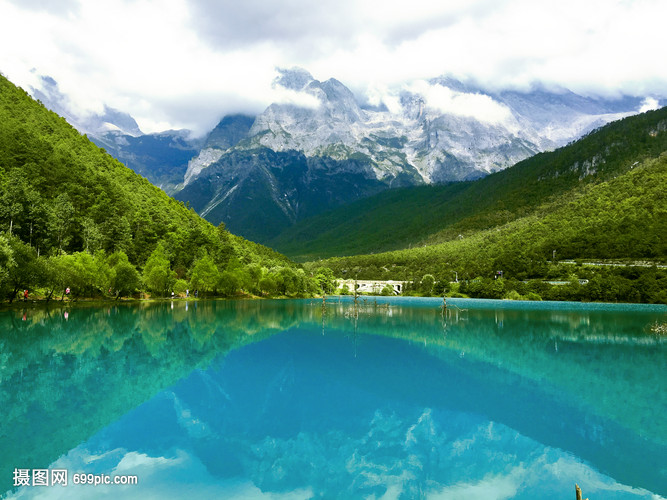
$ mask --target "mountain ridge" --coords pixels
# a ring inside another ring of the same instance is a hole
[[[310,218],[292,227],[267,243],[298,260],[399,249],[407,246],[442,241],[507,222],[527,214],[549,199],[585,185],[605,181],[631,169],[633,164],[647,157],[655,157],[667,148],[667,107],[608,124],[570,145],[551,152],[541,153],[477,181],[439,186],[426,186],[386,192]]]
[[[233,170],[227,167],[236,157],[271,150],[280,156],[300,152],[312,163],[335,161],[345,172],[329,172],[323,177],[313,176],[313,190],[322,191],[322,183],[329,181],[325,191],[330,191],[331,205],[311,205],[312,212],[302,211],[290,219],[292,224],[304,218],[351,201],[344,177],[355,165],[368,183],[355,191],[359,198],[377,192],[377,186],[387,189],[405,186],[476,179],[506,167],[541,151],[572,139],[596,125],[635,112],[641,101],[636,98],[608,101],[587,98],[565,91],[558,95],[540,89],[533,97],[514,91],[495,94],[482,94],[480,89],[449,79],[434,79],[398,93],[390,111],[387,105],[373,109],[361,107],[351,91],[334,78],[322,82],[314,79],[307,71],[297,68],[280,72],[273,85],[283,100],[270,105],[256,118],[244,137],[234,144],[208,145],[190,162],[182,191],[175,194],[178,199],[189,202],[214,223],[223,221],[235,231],[262,242],[268,242],[275,234],[275,224],[264,225],[272,230],[258,233],[254,227],[245,233],[251,215],[266,221],[265,211],[284,212],[285,207],[278,201],[287,196],[289,206],[308,206],[305,196],[309,182],[301,182],[299,190],[291,183],[278,194],[277,187],[285,183],[284,175],[273,172],[265,192],[244,193],[244,187],[234,183]],[[479,121],[465,105],[482,107],[491,113],[492,118]],[[207,168],[214,168],[215,175],[205,173]],[[451,112],[444,111],[437,106],[449,106]],[[248,216],[234,220],[234,213]],[[263,171],[271,171],[268,163]],[[263,206],[260,214],[257,203]],[[367,177],[371,171],[375,179]]]
[[[275,101],[258,115],[226,115],[204,139],[192,140],[185,131],[136,136],[130,122],[117,115],[118,129],[98,132],[90,138],[117,158],[161,188],[194,207],[214,224],[225,222],[234,232],[265,243],[281,230],[303,219],[383,190],[421,184],[438,184],[479,179],[542,151],[563,145],[602,123],[636,112],[642,102],[640,98],[625,97],[614,99],[583,97],[561,88],[558,92],[537,86],[529,92],[485,90],[473,84],[445,77],[417,81],[386,93],[373,105],[363,105],[358,97],[336,78],[319,81],[303,68],[280,69],[273,85]],[[284,167],[277,169],[267,163],[258,165],[259,158],[272,158]],[[253,172],[240,175],[239,160],[253,166]],[[316,192],[328,203],[315,203],[309,191]],[[292,161],[301,174],[285,168]],[[295,157],[303,154],[307,168]],[[132,129],[124,133],[120,125]],[[345,179],[352,173],[355,180]]]

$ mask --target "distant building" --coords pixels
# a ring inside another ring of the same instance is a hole
[[[338,280],[339,289],[342,289],[346,284],[350,291],[354,291],[356,286],[357,293],[370,293],[379,295],[384,288],[388,285],[393,288],[394,295],[400,295],[406,282],[390,280],[362,280]]]

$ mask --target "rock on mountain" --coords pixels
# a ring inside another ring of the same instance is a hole
[[[113,131],[98,135],[88,136],[93,142],[130,168],[170,195],[182,188],[183,181],[190,159],[199,152],[201,141],[191,139],[188,131],[178,130],[136,136],[125,134],[119,131]]]
[[[203,146],[198,155],[190,161],[184,176],[184,184],[187,185],[192,179],[197,177],[203,169],[214,163],[220,159],[224,151],[235,146],[242,140],[246,138],[251,127],[255,120],[252,116],[239,114],[224,117],[207,137]]]

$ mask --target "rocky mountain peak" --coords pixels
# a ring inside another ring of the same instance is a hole
[[[139,136],[143,134],[136,121],[130,114],[109,107],[105,105],[103,114],[97,118],[103,123],[99,126],[103,130],[106,124],[111,125],[112,128],[117,127],[122,133],[133,136]]]
[[[122,134],[137,137],[143,134],[134,118],[129,114],[105,105],[103,112],[86,115],[82,115],[75,112],[71,101],[60,89],[57,81],[48,76],[39,76],[41,86],[37,88],[32,87],[30,93],[48,108],[62,116],[79,131],[94,136],[101,136],[107,133]]]
[[[234,146],[243,139],[247,137],[250,129],[255,120],[255,117],[241,114],[226,115],[209,134],[205,142],[204,148],[215,148],[224,150]]]
[[[314,80],[313,76],[303,68],[295,67],[289,69],[281,68],[277,68],[279,75],[274,79],[273,83],[274,87],[279,86],[289,90],[302,91],[310,82]]]
[[[412,120],[418,120],[423,118],[426,104],[425,99],[421,96],[417,94],[406,92],[402,92],[400,96],[400,102],[405,118]]]
[[[392,179],[407,171],[418,172],[418,182],[444,182],[474,178],[502,169],[538,152],[559,146],[601,124],[621,117],[592,99],[569,93],[550,93],[541,89],[533,93],[516,91],[500,93],[488,92],[470,82],[462,82],[447,76],[418,81],[392,95],[401,105],[390,109],[362,109],[354,94],[341,82],[333,78],[321,82],[300,67],[281,71],[273,86],[292,91],[283,100],[272,104],[258,116],[248,134],[249,141],[243,143],[243,147],[264,147],[277,151],[297,150],[308,156],[325,156],[338,160],[353,158],[368,158],[378,179]],[[624,113],[632,113],[630,106]]]

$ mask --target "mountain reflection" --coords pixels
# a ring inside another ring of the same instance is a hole
[[[664,419],[648,418],[647,412],[652,414],[656,408],[667,408],[667,392],[656,377],[656,362],[664,368],[667,361],[667,338],[649,333],[651,323],[665,318],[664,312],[638,309],[630,312],[609,310],[549,310],[547,304],[540,310],[469,309],[453,305],[443,311],[436,301],[431,301],[432,306],[419,308],[367,300],[357,302],[357,333],[389,336],[423,344],[424,349],[437,356],[446,357],[455,354],[483,362],[526,379],[545,382],[544,389],[553,396],[617,421],[641,435],[667,444],[667,423]],[[354,324],[353,303],[329,301],[325,318],[326,328],[344,331],[350,330]]]
[[[209,471],[228,476],[243,468],[234,445],[239,436],[298,436],[315,421],[331,432],[352,425],[351,405],[376,413],[372,425],[391,426],[392,414],[372,409],[383,401],[401,401],[418,409],[415,418],[424,423],[436,415],[456,419],[459,412],[483,416],[546,445],[570,451],[616,478],[659,493],[665,473],[654,469],[667,450],[667,424],[659,416],[667,404],[667,396],[660,378],[666,363],[665,339],[651,334],[647,326],[665,317],[663,311],[638,308],[633,311],[559,308],[533,310],[500,308],[479,309],[458,301],[443,310],[437,300],[415,301],[358,300],[331,298],[320,300],[280,301],[213,301],[37,309],[0,312],[0,406],[4,413],[0,426],[0,450],[12,450],[0,458],[0,492],[10,489],[13,468],[43,468],[115,422],[125,422],[142,407],[151,414],[177,410],[179,428],[187,429],[187,439],[196,444]],[[229,365],[221,364],[230,351],[243,352]],[[137,449],[151,449],[138,432]]]

